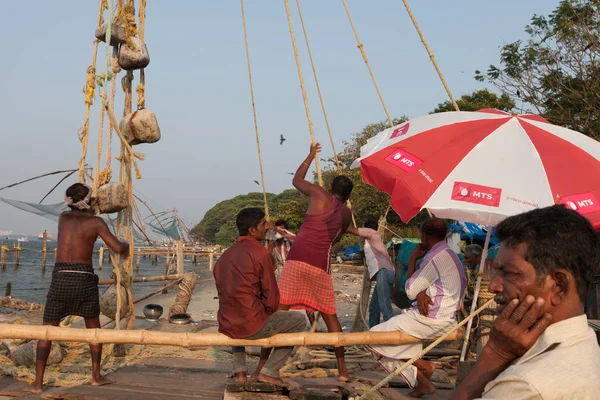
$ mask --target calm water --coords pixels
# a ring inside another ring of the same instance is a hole
[[[4,296],[7,283],[12,283],[11,296],[22,300],[45,303],[47,293],[50,285],[54,263],[54,253],[48,252],[46,269],[42,269],[42,241],[21,242],[22,249],[19,266],[15,264],[14,253],[8,253],[6,268],[0,268],[0,296]],[[152,265],[150,257],[140,259],[139,270],[134,266],[134,276],[152,276],[165,274],[165,257],[159,257],[157,265]],[[165,284],[165,282],[146,282],[144,283],[134,283],[133,288],[134,297],[154,291]],[[98,270],[98,255],[96,252],[93,257],[94,269],[100,279],[109,279],[112,272],[112,265],[108,259],[108,255],[106,253],[102,270]],[[198,265],[193,265],[189,259],[185,261],[185,272],[193,271],[198,272],[208,269],[208,259],[199,259]],[[56,241],[48,243],[48,250],[56,248]],[[99,289],[102,294],[109,285],[101,285]],[[13,249],[13,241],[9,241],[9,248]],[[101,246],[97,244],[96,250]]]

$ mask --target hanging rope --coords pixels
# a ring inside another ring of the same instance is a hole
[[[304,80],[297,47],[289,6],[288,0],[284,0],[291,39],[300,83],[306,114],[309,130],[311,141],[312,144],[316,143],[311,115],[307,97],[306,89],[304,84]],[[315,164],[317,171],[319,186],[324,187],[318,154],[315,158]]]
[[[244,1],[240,0],[245,44],[245,48],[248,71],[249,82],[253,115],[257,148],[259,164],[261,183],[263,195],[266,219],[269,220],[269,210],[267,200],[264,176],[260,144],[256,110],[251,69],[248,40],[245,14]]]
[[[489,306],[493,301],[493,299],[487,302],[482,306],[447,332],[440,337],[424,349],[418,354],[413,357],[377,384],[363,394],[359,399],[368,399],[370,395],[374,393],[388,383],[392,379],[414,363],[416,361],[422,357],[444,340],[447,337],[468,322]]]
[[[83,90],[85,97],[85,101],[86,106],[85,117],[83,126],[79,130],[78,135],[79,139],[82,144],[82,151],[78,167],[79,171],[78,181],[81,183],[85,183],[85,159],[87,155],[89,132],[89,124],[91,109],[93,102],[94,94],[96,86],[96,65],[99,40],[97,38],[94,42],[92,60],[91,64],[86,71],[86,83]],[[103,14],[107,6],[106,0],[100,0],[99,5],[99,10],[97,28],[101,27],[104,21]]]
[[[140,82],[136,89],[136,92],[138,96],[137,105],[138,109],[142,109],[145,108],[145,70],[141,68],[140,73]],[[140,5],[138,17],[139,25],[139,37],[142,43],[144,43],[145,23],[145,16],[146,0],[140,0]]]
[[[299,0],[296,0],[296,3],[303,32],[311,65],[314,78],[324,118],[330,141],[333,151],[335,159],[336,166],[340,175],[342,170],[337,151],[336,151],[332,133],[327,115],[323,98],[320,88],[320,86],[310,46],[309,41],[302,14]]]
[[[356,38],[357,44],[368,70],[371,77],[377,93],[389,122],[390,126],[393,126],[393,121],[380,91],[378,86],[373,72],[369,63],[363,43],[361,42],[357,31],[354,25],[353,20],[350,13],[347,5],[346,0],[342,0],[344,7],[353,31]]]
[[[450,100],[456,111],[460,111],[459,107],[454,98],[444,77],[436,61],[433,53],[430,49],[418,24],[416,19],[413,14],[410,8],[407,0],[402,0],[405,7],[416,29],[421,41],[423,44],[437,73],[450,99]]]

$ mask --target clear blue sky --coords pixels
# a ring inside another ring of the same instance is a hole
[[[250,103],[239,0],[189,0],[167,1],[148,0],[145,40],[152,58],[147,73],[146,106],[156,113],[163,134],[160,143],[136,147],[147,156],[141,164],[143,179],[134,183],[137,192],[158,210],[177,208],[190,226],[200,220],[205,212],[218,201],[259,189],[253,181],[260,179]],[[98,2],[93,0],[64,0],[60,2],[37,0],[4,2],[3,7],[4,23],[0,25],[2,61],[0,65],[0,128],[2,133],[0,187],[41,173],[76,167],[81,152],[77,132],[84,119],[83,89],[86,69],[91,60]],[[309,137],[283,1],[246,0],[246,14],[267,190],[276,193],[291,187],[291,175],[308,151]],[[455,97],[485,87],[473,79],[474,71],[498,63],[500,45],[526,37],[522,30],[534,14],[547,14],[558,4],[558,0],[451,1],[413,0],[411,6]],[[391,114],[415,117],[425,114],[447,98],[413,26],[400,0],[347,0],[350,10]],[[340,0],[302,0],[302,8],[336,144],[341,150],[343,141],[369,123],[386,119],[358,49]],[[324,157],[331,154],[294,1],[290,1],[317,139],[324,144]],[[0,228],[26,233],[56,230],[56,224],[0,203]],[[36,202],[59,180],[57,176],[0,192],[0,197]],[[93,108],[88,163],[93,165],[99,113],[98,100]],[[63,184],[46,202],[60,202],[65,188],[76,178]],[[278,142],[280,133],[288,139],[282,147]],[[122,108],[122,92],[117,105]]]

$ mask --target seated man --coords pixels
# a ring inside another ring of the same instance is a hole
[[[391,296],[391,289],[394,282],[395,270],[394,266],[380,235],[378,231],[378,221],[370,220],[365,223],[364,228],[359,228],[349,227],[346,232],[365,238],[364,252],[370,280],[377,282],[369,306],[369,327],[371,328],[380,323],[380,314],[383,314],[383,318],[384,322],[389,320],[393,315]]]
[[[257,339],[269,337],[279,333],[302,332],[306,327],[306,319],[303,313],[291,311],[277,311],[280,297],[274,272],[272,256],[258,240],[264,240],[267,226],[264,212],[257,208],[246,208],[237,214],[236,221],[239,233],[239,240],[220,257],[213,271],[219,299],[219,309],[218,313],[219,331],[232,338],[241,339]],[[286,386],[285,382],[279,378],[279,371],[292,351],[294,347],[279,347],[274,350],[257,377],[258,381],[271,383],[281,386]],[[233,347],[235,381],[242,382],[247,378],[245,347]]]
[[[112,251],[124,257],[129,257],[129,244],[118,240],[111,232],[103,219],[94,215],[94,201],[91,188],[80,182],[69,187],[65,194],[65,203],[71,209],[62,213],[59,218],[56,259],[43,316],[43,325],[59,326],[60,320],[70,315],[76,315],[84,318],[86,328],[100,328],[100,311],[98,287],[98,276],[94,274],[92,259],[95,242],[99,236]],[[51,349],[51,341],[40,340],[37,345],[36,368],[36,376],[32,391],[36,393],[42,392],[45,368]],[[100,374],[102,343],[89,344],[92,362],[92,386],[100,386],[111,382]]]
[[[600,352],[594,331],[589,328],[584,310],[585,295],[600,260],[598,250],[600,243],[590,223],[581,214],[560,205],[530,211],[508,218],[497,226],[496,234],[500,241],[500,247],[494,265],[494,274],[489,284],[489,291],[494,293],[501,314],[494,322],[488,342],[470,373],[455,391],[453,399],[491,398],[498,399],[594,399],[600,396]]]
[[[463,266],[456,255],[445,242],[447,226],[442,219],[428,218],[423,224],[421,230],[421,245],[414,248],[409,261],[408,279],[406,283],[406,294],[412,300],[416,299],[411,308],[403,310],[402,314],[395,316],[388,321],[371,328],[371,331],[388,331],[399,330],[416,337],[430,339],[439,336],[455,326],[457,313],[460,309],[466,286],[466,279]],[[402,364],[401,360],[408,360],[422,351],[422,343],[394,346],[369,346],[377,360],[389,374]],[[403,377],[415,390],[408,395],[416,398],[436,391],[430,379],[435,369],[433,363],[419,360],[401,373]],[[420,269],[415,272],[417,261],[422,255],[427,252],[421,263]]]

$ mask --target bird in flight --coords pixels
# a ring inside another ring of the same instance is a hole
[[[286,140],[282,134],[280,136],[280,145],[282,145],[285,140],[286,142]]]
[[[291,175],[295,175],[295,173],[292,173],[288,172],[287,174]]]
[[[255,183],[260,186],[260,183],[256,180],[254,180]]]

